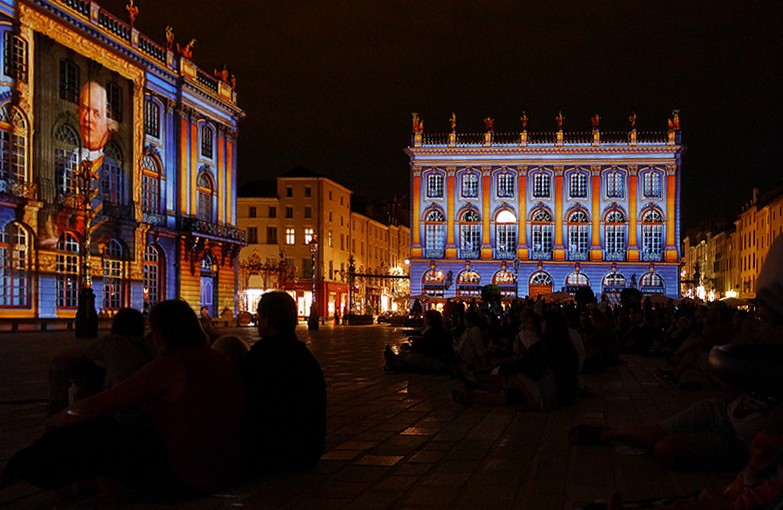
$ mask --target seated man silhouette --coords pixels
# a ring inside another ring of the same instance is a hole
[[[255,455],[255,461],[260,468],[267,471],[312,467],[317,463],[324,450],[326,430],[326,386],[320,365],[304,343],[297,338],[295,330],[297,323],[297,310],[295,302],[287,293],[278,291],[265,293],[258,304],[258,331],[261,338],[251,348],[241,365],[241,373],[247,396],[251,424],[250,433]]]

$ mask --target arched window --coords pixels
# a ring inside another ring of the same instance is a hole
[[[444,173],[437,171],[432,171],[427,175],[426,194],[427,198],[444,198]]]
[[[665,289],[664,279],[657,273],[651,271],[644,274],[640,279],[639,284],[640,290],[644,293],[664,293]]]
[[[494,259],[512,259],[516,256],[517,242],[517,221],[515,216],[510,210],[502,210],[495,216],[495,240]]]
[[[56,306],[62,308],[75,308],[78,306],[79,274],[79,259],[80,245],[77,239],[70,233],[67,232],[61,235],[56,246]]]
[[[102,305],[105,310],[117,310],[123,306],[123,287],[124,261],[125,251],[122,244],[117,239],[110,239],[107,244],[105,253],[103,259],[103,296]]]
[[[27,125],[21,113],[8,105],[4,105],[0,110],[0,180],[6,180],[23,184],[27,179]]]
[[[29,237],[23,227],[16,223],[8,223],[0,232],[0,307],[29,307],[30,289],[29,259],[30,255],[29,244]]]
[[[611,261],[620,261],[625,260],[626,252],[626,242],[627,232],[626,219],[622,211],[618,209],[612,209],[605,215],[604,230],[604,238],[605,242],[604,251],[604,260]]]
[[[445,218],[442,212],[436,208],[427,213],[425,217],[424,258],[441,258],[444,256],[445,242]]]
[[[548,260],[552,258],[553,235],[552,215],[546,209],[540,208],[534,211],[531,216],[531,237],[532,243],[530,253],[530,259],[535,260]]]
[[[143,157],[142,162],[142,211],[146,213],[151,213],[156,214],[160,213],[160,167],[157,160],[148,154]]]
[[[607,287],[613,291],[617,291],[623,289],[627,287],[627,279],[620,273],[613,272],[606,275],[602,281],[602,285],[605,289],[605,291]]]
[[[552,293],[553,287],[553,279],[549,274],[543,271],[537,271],[532,274],[529,280],[529,289],[528,293],[529,297],[536,299],[539,295]]]
[[[109,143],[106,147],[105,154],[101,168],[101,192],[105,201],[111,204],[117,205],[125,203],[125,175],[123,171],[123,159],[122,152],[118,145],[114,143]]]
[[[645,211],[642,216],[642,234],[641,257],[641,261],[658,261],[662,260],[663,254],[663,215],[656,209],[651,208]]]
[[[589,242],[588,244],[590,225],[587,213],[583,210],[576,210],[569,215],[567,228],[568,238],[567,256],[569,260],[588,260],[589,252]]]
[[[73,194],[78,192],[78,188],[74,175],[79,163],[78,150],[80,146],[80,138],[78,132],[72,127],[63,123],[55,129],[54,136],[54,151],[55,173],[56,189],[59,194]]]
[[[207,158],[212,159],[214,153],[213,146],[213,131],[211,127],[206,124],[202,124],[201,129],[201,156]]]
[[[481,233],[480,216],[474,209],[469,209],[461,214],[459,224],[459,252],[458,257],[464,259],[476,259],[480,257]]]
[[[202,171],[199,175],[197,182],[198,194],[197,217],[201,220],[208,222],[211,222],[213,218],[213,192],[214,188],[212,179],[210,175],[207,171]]]
[[[583,273],[579,271],[573,271],[566,276],[565,284],[567,292],[573,292],[579,287],[590,287],[590,281],[588,277]]]
[[[148,245],[144,253],[143,274],[143,287],[145,307],[150,308],[162,300],[160,299],[165,295],[163,283],[163,256],[161,251],[153,245]]]

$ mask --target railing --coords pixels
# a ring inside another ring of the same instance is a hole
[[[593,139],[593,134],[590,130],[590,132],[564,132],[564,143],[584,144],[588,144],[592,143]]]
[[[164,48],[151,41],[151,40],[144,36],[140,35],[139,38],[139,48],[142,52],[147,54],[153,57],[162,62],[166,62],[166,52]]]
[[[516,250],[510,250],[502,248],[493,248],[493,257],[497,260],[510,260],[515,258],[516,254]]]
[[[629,131],[599,131],[599,145],[629,145],[631,136]],[[593,131],[575,131],[569,132],[563,131],[563,145],[588,145],[593,143]],[[520,132],[492,132],[491,142],[492,146],[518,146],[520,142]],[[486,141],[486,133],[455,133],[456,146],[483,146]],[[527,145],[555,145],[557,138],[557,132],[527,132]],[[655,144],[665,144],[668,138],[666,132],[636,132],[636,143]],[[447,146],[449,142],[449,133],[428,133],[424,132],[422,136],[422,146]]]
[[[218,225],[195,218],[178,218],[177,223],[177,229],[198,234],[203,234],[220,238],[233,240],[242,242],[246,242],[246,235],[245,231],[234,227]]]
[[[68,6],[74,10],[87,17],[91,16],[90,15],[90,1],[80,0],[61,0],[64,4]]]
[[[161,214],[145,212],[143,212],[142,217],[142,221],[147,224],[160,226],[165,225],[166,221],[166,216]]]
[[[431,259],[439,259],[444,257],[445,252],[445,248],[425,248],[423,251],[423,257]]]
[[[118,19],[104,9],[100,9],[98,17],[98,24],[127,42],[131,42],[131,27]]]
[[[640,261],[649,261],[653,262],[658,261],[663,261],[663,251],[642,251],[640,254]]]
[[[199,68],[197,71],[197,81],[212,91],[217,92],[218,90],[218,82],[215,78],[210,76],[201,70]]]
[[[531,250],[529,253],[529,260],[552,260],[552,251]]]
[[[480,258],[480,249],[458,249],[457,253],[458,259],[476,259]]]
[[[626,261],[626,251],[611,251],[605,250],[603,253],[603,261]]]
[[[12,179],[2,179],[0,182],[0,194],[3,194],[15,197],[29,199],[37,199],[37,186],[32,183],[19,182]]]
[[[585,261],[589,260],[589,251],[567,251],[567,260],[572,261]]]

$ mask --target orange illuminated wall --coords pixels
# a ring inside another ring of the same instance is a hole
[[[217,210],[217,223],[223,223],[225,219],[224,214],[227,206],[224,179],[227,168],[224,158],[224,144],[225,140],[223,136],[219,134],[217,143],[218,153],[216,173],[218,205]]]
[[[227,140],[226,147],[226,184],[227,204],[226,217],[228,222],[233,223],[235,219],[234,203],[231,198],[234,197],[234,165],[233,144],[231,140]]]
[[[519,198],[518,203],[518,225],[519,239],[518,258],[525,261],[528,257],[528,251],[526,235],[526,218],[527,214],[526,207],[526,197],[527,193],[526,186],[526,169],[521,172],[518,179],[518,194]]]
[[[600,212],[601,184],[600,167],[594,167],[592,178],[592,238],[590,256],[590,260],[602,260],[602,255],[600,237],[600,227],[601,221]]]
[[[628,248],[627,257],[629,261],[639,261],[637,233],[637,170],[634,168],[629,170],[629,209]]]
[[[191,139],[190,150],[190,181],[192,184],[190,188],[190,207],[188,213],[195,216],[197,213],[197,174],[198,170],[197,166],[198,156],[197,152],[198,148],[198,126],[193,123],[190,127]]]
[[[413,205],[412,220],[412,236],[411,257],[420,257],[422,253],[421,251],[420,220],[421,212],[420,208],[421,200],[421,178],[420,171],[415,171],[413,178],[412,205]]]
[[[667,201],[666,206],[667,216],[666,220],[667,226],[665,257],[666,261],[677,261],[677,248],[675,239],[676,227],[676,176],[673,171],[667,177]]]
[[[447,188],[446,192],[447,200],[447,209],[446,213],[447,223],[447,234],[445,254],[445,258],[456,258],[456,252],[454,230],[455,220],[454,222],[455,212],[454,208],[455,196],[455,179],[454,170],[450,168],[447,179]]]
[[[491,221],[490,214],[490,194],[491,178],[488,171],[482,176],[482,237],[481,258],[486,259],[492,259],[492,250],[490,236]]]
[[[555,246],[553,252],[553,260],[565,260],[565,250],[563,244],[563,235],[562,231],[563,227],[563,222],[562,218],[563,214],[563,181],[564,179],[562,166],[561,168],[555,170]]]
[[[181,125],[180,154],[180,198],[179,211],[183,214],[187,214],[189,207],[189,189],[191,184],[187,164],[189,160],[188,155],[188,147],[189,137],[188,120],[184,118],[180,120]]]

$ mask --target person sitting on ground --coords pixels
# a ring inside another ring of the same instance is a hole
[[[69,349],[57,355],[52,362],[49,375],[50,393],[48,412],[50,416],[58,413],[69,406],[71,398],[77,400],[112,387],[135,372],[155,358],[156,352],[151,337],[144,335],[145,323],[143,315],[137,310],[130,308],[119,309],[113,318],[110,333],[84,345]],[[69,396],[69,390],[73,390]]]
[[[3,475],[4,481],[23,480],[45,489],[56,489],[101,478],[120,483],[128,487],[159,495],[176,496],[213,493],[231,486],[243,477],[246,471],[246,412],[243,389],[236,368],[221,354],[209,348],[206,336],[193,309],[184,301],[168,300],[157,304],[151,311],[150,320],[154,341],[160,355],[137,372],[108,390],[77,402],[47,420],[48,432],[40,439],[11,458]],[[152,427],[122,424],[112,417],[117,411],[146,405],[150,411]]]
[[[297,338],[295,330],[297,323],[297,308],[293,298],[285,292],[273,291],[264,294],[259,302],[257,311],[259,340],[253,344],[241,367],[242,379],[246,389],[251,423],[251,438],[254,461],[260,469],[267,471],[274,470],[304,468],[316,465],[325,448],[326,425],[326,385],[320,365],[304,343]]]
[[[411,338],[410,348],[396,353],[387,344],[384,354],[387,370],[398,372],[437,373],[445,373],[449,371],[455,359],[450,333],[445,330],[442,315],[436,310],[429,310],[424,315],[424,328],[421,336]]]

